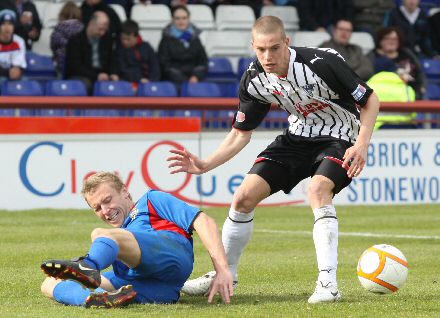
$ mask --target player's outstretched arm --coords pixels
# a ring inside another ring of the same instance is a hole
[[[175,156],[168,157],[166,161],[170,161],[169,168],[176,168],[170,172],[172,174],[182,172],[186,172],[194,174],[202,174],[219,166],[231,159],[243,149],[249,142],[253,131],[245,131],[233,128],[225,138],[218,148],[205,160],[199,158],[185,149],[181,150],[175,149],[170,150]]]
[[[356,143],[351,147],[346,150],[344,157],[343,167],[349,167],[347,173],[350,178],[359,176],[365,166],[368,148],[373,131],[377,116],[379,111],[380,103],[377,95],[373,92],[370,96],[365,106],[361,109],[360,116],[361,125],[358,137]]]
[[[233,295],[233,279],[228,265],[224,247],[222,243],[220,233],[216,223],[212,218],[201,212],[193,223],[193,227],[197,232],[199,236],[210,255],[217,275],[211,285],[208,295],[208,302],[211,303],[215,295],[219,293],[225,303],[230,303],[230,299]]]

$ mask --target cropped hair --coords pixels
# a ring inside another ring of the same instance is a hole
[[[273,16],[262,16],[256,20],[252,28],[252,36],[254,36],[254,33],[263,34],[272,34],[278,32],[280,32],[284,40],[286,37],[286,35],[284,27],[282,20],[277,17]]]
[[[119,193],[125,186],[119,176],[114,173],[108,172],[98,172],[85,179],[83,183],[83,187],[81,193],[84,198],[88,195],[92,194],[97,190],[98,186],[104,183],[110,183],[114,189]]]

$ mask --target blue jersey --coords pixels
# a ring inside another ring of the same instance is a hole
[[[128,281],[151,279],[165,282],[174,281],[178,290],[191,273],[193,266],[193,243],[191,226],[200,212],[199,208],[193,207],[171,195],[161,191],[150,190],[136,203],[121,227],[134,234],[141,250],[141,263],[135,268],[130,268],[118,260],[113,263],[114,274],[118,277]]]
[[[135,205],[121,227],[131,231],[158,231],[165,230],[174,232],[182,235],[192,242],[192,232],[191,227],[193,222],[200,212],[198,208],[193,207],[171,195],[161,191],[149,190]]]

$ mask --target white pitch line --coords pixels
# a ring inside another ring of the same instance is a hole
[[[394,238],[411,239],[434,240],[440,240],[440,236],[434,236],[412,235],[386,234],[382,233],[357,232],[339,232],[339,236],[365,237],[375,237]],[[255,232],[264,233],[279,234],[302,235],[310,235],[314,234],[310,231],[299,231],[279,230],[259,229],[255,229]]]

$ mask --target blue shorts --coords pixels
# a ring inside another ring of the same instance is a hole
[[[194,256],[192,243],[188,239],[177,233],[169,231],[132,231],[125,229],[133,233],[141,249],[141,263],[136,267],[131,269],[121,262],[117,260],[113,265],[113,272],[107,272],[102,274],[109,279],[113,286],[117,289],[124,285],[131,284],[137,293],[136,300],[140,303],[170,303],[177,302],[179,298],[181,288],[190,275],[193,269]]]

